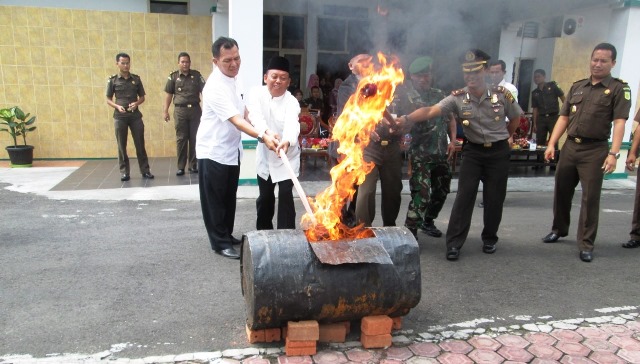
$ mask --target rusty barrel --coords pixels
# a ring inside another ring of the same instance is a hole
[[[404,315],[419,303],[421,296],[421,279],[419,247],[411,233],[404,227],[371,228],[375,235],[373,243],[380,245],[384,255],[389,255],[379,263],[353,263],[325,264],[319,259],[311,244],[332,244],[332,242],[318,243],[308,243],[303,230],[266,230],[249,232],[243,238],[241,253],[241,269],[242,291],[245,301],[248,327],[253,330],[286,326],[287,321],[314,320],[324,323],[357,320],[370,315],[388,315],[392,317]],[[355,239],[350,247],[341,253],[348,254],[351,249],[361,244]],[[364,252],[370,251],[368,245]],[[372,261],[378,261],[377,256]]]

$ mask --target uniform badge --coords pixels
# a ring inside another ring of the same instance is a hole
[[[181,91],[181,88],[178,88],[178,91]]]
[[[136,84],[135,80],[132,80],[132,84],[136,85],[134,84]]]
[[[493,109],[494,111],[494,112],[498,113],[500,110],[501,109],[497,107]]]
[[[194,76],[193,75],[190,76],[193,80]]]
[[[578,110],[577,109],[576,105],[572,105],[571,110],[572,113],[574,113]]]
[[[469,120],[463,120],[462,123],[464,126],[469,126],[470,123]]]
[[[630,100],[631,98],[631,92],[629,87],[627,86],[626,86],[622,89],[626,92],[624,92],[624,96],[626,100]]]
[[[604,92],[605,95],[609,95],[611,91],[608,89],[607,88]]]
[[[494,104],[498,102],[498,98],[497,94],[492,94],[491,99],[491,103],[495,103]]]
[[[464,111],[462,114],[462,116],[471,116],[471,112],[467,111]]]
[[[496,116],[495,119],[495,121],[500,121],[501,118],[498,116]]]

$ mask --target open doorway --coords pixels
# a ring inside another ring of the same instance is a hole
[[[534,59],[520,59],[518,70],[518,77],[516,86],[518,90],[518,102],[524,112],[528,112],[530,103],[530,96],[532,88],[532,80],[534,68]]]

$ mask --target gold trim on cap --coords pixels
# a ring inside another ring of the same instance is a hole
[[[485,61],[481,61],[479,62],[464,63],[462,64],[463,72],[473,72],[481,70],[487,62]],[[468,68],[466,67],[471,67],[474,66],[473,68]]]

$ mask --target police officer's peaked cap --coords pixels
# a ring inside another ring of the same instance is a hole
[[[290,66],[289,62],[286,58],[279,56],[275,56],[270,59],[270,60],[267,67],[267,70],[278,70],[283,71],[289,73],[290,71]]]
[[[433,62],[432,58],[427,56],[424,56],[417,58],[410,64],[409,69],[410,74],[414,74],[427,73],[431,71],[431,66]]]
[[[488,54],[483,51],[479,49],[470,49],[463,54],[460,60],[462,66],[463,72],[473,72],[478,71],[485,67],[486,67],[487,61],[491,58]]]

